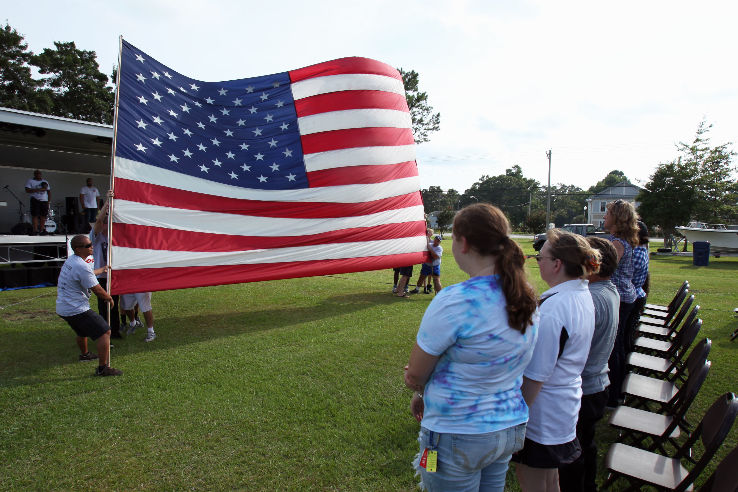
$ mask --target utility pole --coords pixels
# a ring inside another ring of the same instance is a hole
[[[550,223],[551,205],[551,189],[550,191],[551,183],[551,157],[552,153],[550,149],[546,153],[548,160],[548,178],[547,199],[547,203],[546,226],[547,231]]]

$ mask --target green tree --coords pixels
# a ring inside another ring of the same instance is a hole
[[[24,37],[7,24],[0,30],[0,106],[16,109],[32,111],[38,111],[46,106],[48,109],[48,100],[46,100],[37,93],[38,82],[32,78],[30,63],[33,53],[28,50],[28,45],[24,41]]]
[[[446,208],[446,199],[445,194],[440,186],[431,186],[427,189],[421,190],[421,193],[424,205],[424,210],[426,214]]]
[[[674,161],[660,164],[636,200],[640,202],[639,212],[647,224],[660,226],[666,234],[674,233],[674,226],[687,224],[691,219],[706,222],[733,222],[738,216],[738,185],[735,178],[737,170],[732,161],[735,152],[729,148],[730,142],[711,147],[708,134],[712,126],[703,121],[699,125],[693,142],[689,144],[680,142],[677,147],[680,154]]]
[[[54,42],[55,49],[45,48],[42,53],[32,56],[31,63],[39,68],[40,73],[48,76],[40,81],[43,85],[42,92],[50,95],[53,102],[50,114],[76,119],[104,123],[112,123],[113,117],[114,94],[112,88],[108,85],[108,77],[99,70],[95,52],[77,49],[74,42]]]
[[[596,194],[611,186],[613,186],[623,182],[630,183],[629,179],[626,176],[622,171],[618,170],[614,170],[609,172],[607,176],[588,189],[589,194]]]
[[[491,177],[484,175],[466,191],[462,197],[462,202],[472,203],[476,201],[490,203],[497,206],[505,213],[513,228],[518,229],[524,227],[533,193],[539,188],[538,182],[532,179],[525,178],[519,165],[515,165],[511,168],[505,170],[505,174]]]
[[[401,75],[405,89],[405,93],[408,106],[412,120],[412,126],[414,137],[416,143],[429,142],[429,133],[440,130],[440,113],[433,113],[433,108],[428,103],[428,93],[419,91],[419,74],[413,70],[406,72],[401,68],[397,68]]]
[[[455,215],[454,211],[450,209],[444,209],[437,214],[436,219],[438,228],[440,232],[447,230],[452,223]]]

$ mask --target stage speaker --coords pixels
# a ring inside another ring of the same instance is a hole
[[[11,233],[14,235],[28,235],[33,231],[32,225],[28,223],[23,222],[17,224],[11,228]]]
[[[65,197],[66,213],[69,215],[75,215],[79,214],[78,205],[78,197]]]

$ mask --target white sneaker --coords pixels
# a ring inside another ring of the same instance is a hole
[[[156,339],[156,335],[155,332],[149,332],[146,337],[144,341],[147,342],[151,342],[155,340]]]
[[[133,325],[129,324],[128,325],[127,331],[127,335],[132,335],[135,333],[136,329],[143,326],[141,322],[137,319]]]

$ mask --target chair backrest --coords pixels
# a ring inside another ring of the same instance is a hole
[[[688,288],[685,288],[680,290],[680,291],[674,299],[672,304],[670,304],[668,309],[666,315],[665,321],[668,323],[678,311],[683,302],[687,297],[689,290]]]
[[[673,399],[674,403],[669,406],[672,420],[668,427],[662,436],[666,437],[670,436],[677,426],[686,423],[684,418],[691,405],[699,392],[711,368],[711,361],[703,360],[701,366],[694,368],[689,374],[685,383],[677,392]],[[698,350],[704,352],[703,347]]]
[[[738,491],[738,446],[736,446],[718,465],[714,472],[698,491],[702,492],[734,492]]]
[[[667,325],[670,335],[677,331],[681,323],[691,308],[694,301],[694,296],[692,295],[685,300],[676,316],[669,321],[667,319]]]
[[[699,438],[702,442],[704,451],[688,474],[675,490],[684,491],[692,484],[712,458],[727,436],[738,414],[738,400],[734,394],[729,392],[720,396],[707,411],[699,424],[679,449],[674,457],[688,459],[693,445]]]
[[[707,359],[711,349],[711,340],[708,338],[704,338],[694,346],[686,360],[682,363],[677,364],[673,364],[673,370],[665,380],[676,383],[683,382],[685,385],[689,374],[703,365]]]
[[[670,312],[675,311],[679,304],[683,301],[684,297],[681,295],[690,287],[689,283],[686,279],[677,291],[675,295],[672,299],[667,306],[667,311]]]
[[[671,358],[673,367],[668,370],[670,371],[675,367],[681,367],[683,357],[701,329],[702,324],[702,320],[698,318],[692,321],[688,326],[685,322],[686,327],[679,331],[666,355],[670,360]]]

